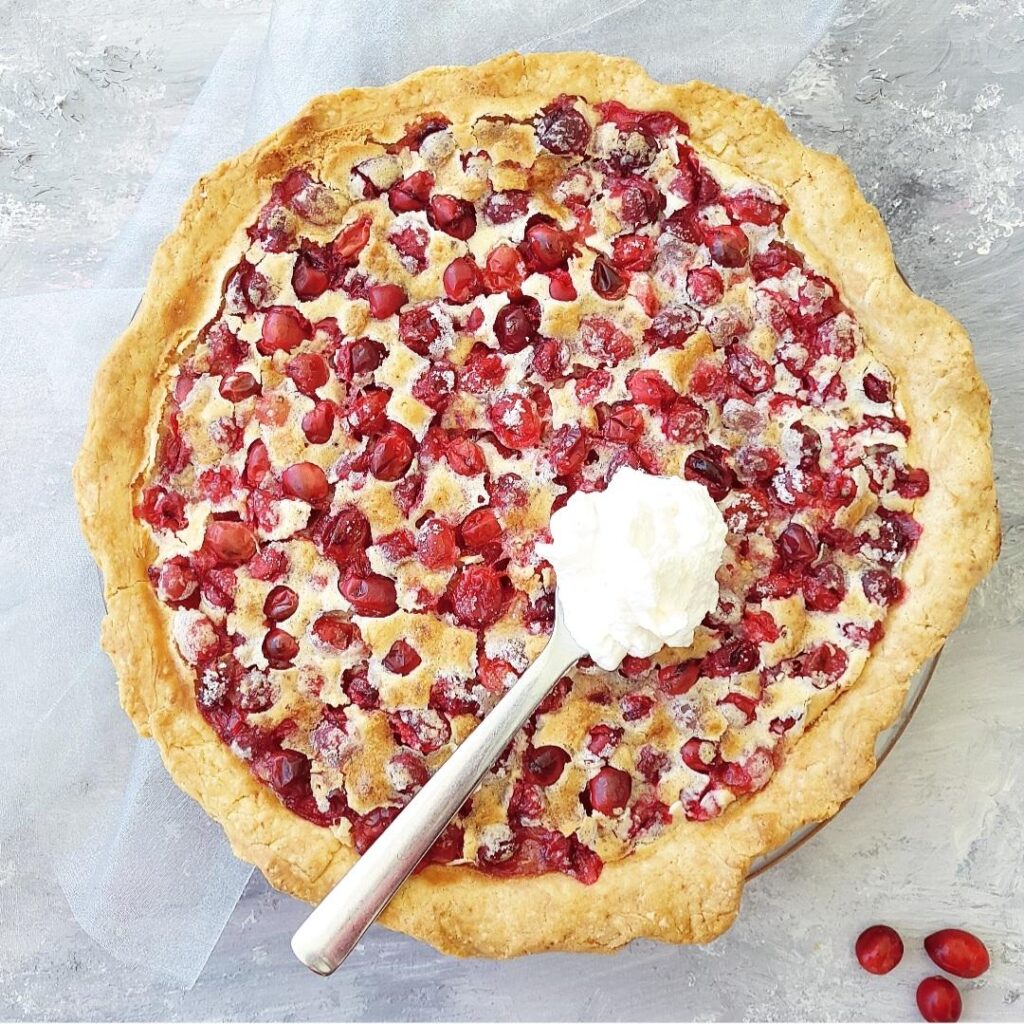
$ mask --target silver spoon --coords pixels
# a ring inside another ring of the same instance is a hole
[[[567,669],[585,653],[566,630],[560,605],[557,601],[552,636],[540,655],[498,703],[320,903],[292,937],[292,949],[299,960],[316,973],[327,976],[341,965],[476,787],[480,781]]]

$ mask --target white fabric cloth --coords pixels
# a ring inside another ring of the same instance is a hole
[[[349,85],[380,84],[430,64],[473,62],[504,51],[586,49],[633,56],[664,81],[704,78],[757,94],[782,79],[826,31],[842,0],[589,0],[523,0],[518,4],[462,0],[430,4],[409,0],[320,0],[308,2],[281,2],[266,22],[236,34],[216,65],[93,289],[0,299],[6,378],[0,394],[0,638],[5,670],[0,676],[0,744],[6,767],[0,787],[0,927],[9,941],[33,942],[50,923],[29,920],[29,890],[64,891],[51,904],[54,916],[71,912],[81,927],[113,955],[189,986],[194,983],[249,878],[250,868],[234,858],[220,830],[169,781],[153,744],[138,739],[117,704],[116,680],[96,638],[102,610],[98,575],[79,533],[69,474],[80,443],[92,379],[101,356],[133,315],[155,246],[175,223],[178,208],[198,176],[289,118],[312,95]]]

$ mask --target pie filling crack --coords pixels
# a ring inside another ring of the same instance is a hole
[[[559,683],[441,836],[422,865],[449,865],[441,877],[507,886],[538,876],[560,876],[566,900],[586,899],[612,871],[679,841],[707,842],[767,788],[861,677],[891,627],[917,600],[910,565],[931,540],[927,505],[936,469],[925,457],[900,361],[886,358],[857,305],[804,234],[786,183],[799,174],[802,146],[779,134],[795,154],[777,178],[713,155],[726,149],[687,125],[687,104],[650,82],[657,103],[637,103],[645,77],[625,61],[608,78],[549,74],[553,57],[533,57],[529,107],[496,88],[470,104],[442,88],[402,117],[382,105],[378,126],[359,140],[329,124],[300,133],[309,145],[273,145],[232,170],[237,222],[196,269],[181,237],[167,244],[189,273],[216,281],[190,301],[183,331],[166,331],[167,293],[144,306],[135,325],[170,368],[144,380],[145,443],[137,437],[123,477],[154,626],[182,692],[181,715],[203,716],[236,786],[256,786],[283,834],[300,824],[350,858],[365,851],[541,651],[552,629],[555,576],[536,548],[549,538],[549,517],[575,492],[601,491],[621,466],[700,482],[719,506],[729,529],[717,603],[687,649],[666,649],[607,673],[585,659]],[[980,517],[978,553],[958,601],[990,561]],[[481,941],[466,937],[458,951],[511,952]],[[508,74],[510,57],[464,73]],[[338,121],[353,94],[326,99]],[[734,112],[737,139],[758,139]],[[818,759],[871,756],[836,748]],[[410,929],[450,949],[429,926]],[[609,946],[631,937],[609,929]]]

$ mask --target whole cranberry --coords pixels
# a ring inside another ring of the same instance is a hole
[[[925,1021],[943,1024],[959,1021],[962,1011],[962,999],[956,987],[949,979],[939,976],[932,976],[921,981],[916,992],[916,999],[919,1010]]]
[[[878,975],[887,974],[897,966],[903,957],[904,945],[898,933],[890,925],[873,925],[862,932],[856,941],[855,952],[860,965],[870,973]]]
[[[970,979],[975,978],[987,971],[990,965],[989,953],[983,942],[971,933],[960,929],[946,928],[929,935],[923,942],[928,955],[942,970],[960,977]]]

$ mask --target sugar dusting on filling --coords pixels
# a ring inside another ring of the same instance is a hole
[[[194,670],[197,707],[218,735],[291,810],[364,850],[542,649],[553,622],[553,572],[541,553],[552,515],[573,495],[604,490],[621,470],[693,481],[717,505],[727,529],[714,604],[687,644],[625,659],[610,673],[585,659],[554,691],[434,848],[430,860],[506,876],[559,871],[588,884],[611,862],[684,820],[703,822],[766,784],[793,742],[860,672],[892,606],[904,596],[899,569],[920,534],[913,503],[928,491],[928,475],[908,461],[909,432],[893,380],[830,281],[793,245],[781,197],[698,148],[674,115],[558,96],[527,120],[491,116],[464,125],[430,114],[369,156],[332,153],[331,175],[299,165],[271,187],[210,316],[172,374],[154,454],[135,503],[158,548],[150,574],[179,654]],[[665,522],[650,538],[670,544],[676,525]]]

